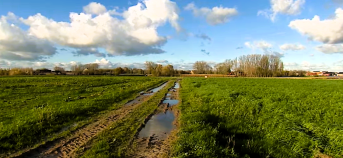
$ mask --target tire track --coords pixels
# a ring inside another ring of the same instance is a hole
[[[53,142],[49,145],[45,145],[16,157],[41,158],[55,158],[74,157],[74,153],[83,146],[94,137],[105,129],[116,121],[124,118],[128,114],[132,112],[139,104],[136,104],[131,106],[122,108],[113,112],[108,116],[93,123],[89,125],[74,132],[73,136],[60,140],[56,140],[59,142]],[[146,99],[150,97],[147,96]]]

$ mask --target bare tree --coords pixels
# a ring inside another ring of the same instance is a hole
[[[203,73],[209,72],[209,71],[211,68],[210,64],[209,66],[207,62],[203,61],[196,61],[193,66],[193,69],[197,72],[195,73],[201,74],[205,74]]]

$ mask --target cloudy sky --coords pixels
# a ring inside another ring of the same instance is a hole
[[[288,69],[343,71],[343,0],[233,0],[229,1],[209,0],[103,0],[96,1],[82,0],[75,1],[65,0],[52,1],[41,0],[0,0],[0,67],[30,67],[37,68],[59,66],[67,68],[76,63],[98,63],[103,67],[113,68],[118,66],[139,67],[146,61],[152,61],[164,64],[173,63],[177,69],[190,69],[195,61],[204,60],[213,64],[247,54],[272,54],[280,56]]]

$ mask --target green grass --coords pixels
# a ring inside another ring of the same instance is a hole
[[[116,122],[104,131],[97,136],[93,141],[90,149],[86,150],[82,157],[89,158],[96,158],[123,157],[127,156],[128,153],[130,153],[130,147],[129,149],[130,144],[134,137],[138,129],[144,122],[145,118],[156,110],[160,101],[165,95],[168,91],[168,89],[174,85],[174,82],[169,82],[164,88],[157,93],[153,95],[150,99],[138,106],[133,112],[129,114],[123,119]]]
[[[134,97],[140,92],[168,80],[167,78],[131,77],[107,77],[103,76],[77,77],[6,77],[0,78],[0,155],[9,152],[17,151],[26,147],[30,147],[39,142],[58,132],[63,128],[72,125],[77,122],[86,120],[102,111],[109,110],[114,110],[120,108],[124,102]]]
[[[237,78],[233,79],[221,78],[211,78],[207,79],[199,78],[184,78],[181,83],[182,85],[181,94],[182,102],[180,106],[181,112],[181,129],[179,133],[177,142],[174,144],[172,152],[174,157],[276,157],[285,158],[314,157],[316,154],[321,153],[335,157],[343,157],[343,82],[338,80],[303,80],[281,79],[259,79]]]

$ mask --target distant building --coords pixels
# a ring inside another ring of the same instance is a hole
[[[338,74],[337,72],[337,76],[343,77],[341,76],[343,76],[343,72],[339,72]]]
[[[334,76],[336,74],[333,72],[325,72],[324,71],[323,76]]]
[[[37,69],[35,72],[35,74],[40,75],[44,75],[53,73],[52,72],[52,71],[48,69]]]

